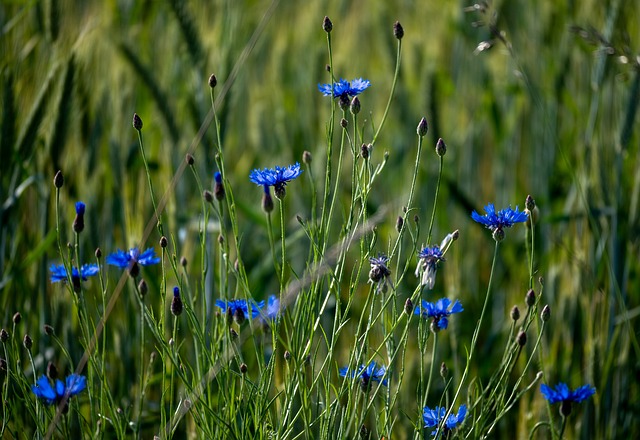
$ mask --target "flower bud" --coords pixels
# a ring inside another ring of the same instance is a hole
[[[76,216],[73,223],[73,228],[74,232],[79,233],[83,231],[85,225],[84,221],[84,217],[86,206],[83,202],[79,201],[75,204]]]
[[[240,367],[240,371],[243,375],[247,373],[248,369],[247,365],[245,363],[241,363]]]
[[[186,163],[190,166],[193,166],[195,161],[193,155],[192,155],[189,153],[187,153],[185,157],[185,159]]]
[[[97,259],[99,260],[102,256],[102,252],[100,248],[99,247],[97,248],[96,249],[94,254],[96,258]]]
[[[327,33],[330,33],[332,30],[333,26],[331,21],[328,16],[325,16],[323,20],[322,26],[323,30]]]
[[[502,228],[498,228],[494,230],[492,235],[494,240],[499,243],[500,242],[505,239],[505,233],[503,229]]]
[[[393,33],[395,37],[399,40],[401,40],[402,39],[404,35],[404,31],[402,26],[399,21],[396,21],[393,25]]]
[[[147,282],[143,279],[142,278],[138,284],[138,287],[139,293],[142,298],[144,298],[148,292],[148,286]]]
[[[23,346],[28,350],[30,350],[32,347],[33,342],[31,337],[27,334],[26,334],[23,339]]]
[[[161,248],[166,248],[168,244],[168,240],[167,240],[166,236],[162,236],[160,239],[159,244]]]
[[[17,324],[21,322],[21,314],[18,312],[16,312],[13,316],[12,320],[14,324]]]
[[[213,89],[217,84],[217,78],[215,74],[211,74],[208,81],[209,86]]]
[[[262,208],[265,213],[269,213],[273,211],[274,207],[273,199],[272,198],[270,194],[269,186],[265,185],[264,186],[264,192],[262,200]]]
[[[312,162],[312,154],[308,151],[305,150],[302,155],[302,162],[308,165]]]
[[[223,183],[221,173],[217,171],[214,175],[215,184],[214,187],[214,195],[216,199],[216,200],[220,201],[224,199],[225,195],[225,191]]]
[[[511,319],[515,322],[517,322],[519,320],[520,316],[520,312],[518,307],[514,305],[510,313]]]
[[[364,440],[366,440],[370,438],[370,432],[364,424],[360,427],[359,434],[360,438]]]
[[[399,234],[400,233],[402,229],[404,224],[404,220],[402,216],[398,216],[396,220],[396,230]]]
[[[64,182],[64,178],[62,173],[61,170],[58,170],[55,175],[54,178],[53,182],[55,187],[59,189],[63,186]]]
[[[444,361],[441,364],[440,371],[441,377],[446,380],[449,371]]]
[[[183,304],[180,295],[180,291],[178,287],[176,287],[178,286],[174,287],[174,296],[171,305],[171,312],[174,316],[178,316],[182,313],[183,309]]]
[[[517,342],[520,347],[523,347],[526,343],[527,339],[526,332],[522,331],[520,331],[517,336]]]
[[[54,329],[51,325],[45,324],[43,328],[45,333],[47,336],[51,336],[55,334],[55,330]]]
[[[180,263],[183,268],[187,268],[186,267],[188,263],[187,259],[185,258],[187,257],[182,256],[180,260]]]
[[[535,305],[536,301],[536,295],[534,290],[532,289],[531,289],[526,293],[525,300],[525,301],[528,307],[532,307]]]
[[[353,115],[357,115],[360,112],[361,108],[361,104],[359,99],[356,95],[352,100],[350,106],[350,110]]]
[[[541,314],[541,318],[543,322],[547,322],[549,320],[550,316],[550,308],[548,304],[544,306],[542,311]]]
[[[288,362],[291,360],[291,353],[287,350],[286,349],[283,356],[285,361]]]
[[[369,157],[369,149],[367,145],[363,143],[361,146],[361,155],[363,159],[367,160]]]
[[[404,305],[404,311],[407,315],[411,315],[413,311],[414,307],[414,306],[410,298],[407,298]]]
[[[133,126],[137,131],[141,131],[143,124],[142,120],[137,113],[134,113],[133,118]]]
[[[9,334],[4,328],[0,330],[0,341],[3,343],[7,342],[7,341],[9,338]]]
[[[340,122],[341,127],[343,128],[347,128],[348,126],[348,121],[344,118],[342,118]]]
[[[420,121],[417,127],[417,133],[420,137],[424,137],[427,134],[428,130],[428,124],[425,118],[423,117]]]
[[[213,193],[212,192],[208,190],[204,190],[203,193],[203,197],[205,200],[205,201],[209,203],[213,203],[214,197]]]
[[[442,138],[439,138],[436,145],[435,149],[436,153],[439,157],[443,157],[446,153],[447,150],[446,145]]]

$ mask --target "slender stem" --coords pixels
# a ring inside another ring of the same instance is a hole
[[[372,145],[374,145],[383,126],[386,120],[394,94],[397,82],[399,75],[401,56],[401,39],[398,40],[397,50],[396,63],[393,81],[388,101],[382,119],[374,136],[372,141]]]
[[[285,241],[286,237],[285,233],[284,210],[284,200],[280,200],[279,203],[280,220],[281,238],[281,254],[282,258],[281,263],[280,289],[281,295],[284,291],[285,281],[286,257],[286,250]]]
[[[434,203],[431,217],[427,237],[427,244],[431,243],[432,234],[432,230],[434,222],[436,211],[439,191],[443,169],[443,163],[444,157],[440,155],[439,170],[436,188],[435,192]]]
[[[432,378],[433,368],[434,370],[435,360],[436,356],[438,336],[437,333],[434,333],[433,342],[432,356],[427,385],[425,396],[428,395]]]
[[[560,439],[562,439],[566,427],[567,421],[567,416],[566,418],[563,414],[562,418],[562,422],[560,431],[559,436]]]
[[[143,140],[141,130],[137,130],[141,154],[145,168],[146,173],[149,187],[150,189],[150,195],[154,210],[155,215],[157,220],[157,227],[160,234],[162,236],[164,235],[163,230],[161,217],[158,212],[154,191],[152,183],[150,170],[148,164],[145,153],[144,148]]]

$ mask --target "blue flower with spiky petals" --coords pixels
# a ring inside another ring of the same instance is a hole
[[[115,252],[106,257],[107,264],[128,269],[130,275],[134,278],[139,275],[139,266],[145,266],[157,264],[162,260],[160,258],[155,256],[155,250],[152,248],[147,249],[142,253],[139,252],[138,248],[133,248],[126,252],[119,249]]]
[[[273,169],[266,168],[262,170],[255,169],[251,172],[249,177],[251,182],[264,187],[268,187],[273,186],[275,195],[281,200],[284,196],[286,183],[298,177],[303,171],[297,161],[296,163],[287,167],[281,167],[277,166]]]
[[[434,410],[424,406],[423,413],[424,428],[431,428],[438,427],[447,413],[445,408],[436,406]],[[461,405],[457,414],[450,414],[444,424],[444,431],[451,430],[462,424],[466,415],[466,405]],[[438,428],[430,433],[435,437],[438,433]]]
[[[341,368],[338,374],[342,377],[347,377],[360,379],[362,388],[364,391],[368,390],[372,382],[382,383],[382,385],[387,386],[389,381],[385,377],[387,370],[384,365],[378,367],[375,361],[371,361],[368,366],[366,365],[362,365],[355,371],[351,370],[351,372],[348,367]]]
[[[595,394],[595,388],[588,384],[580,387],[573,391],[572,392],[565,383],[559,382],[554,389],[545,384],[541,384],[540,390],[544,396],[549,402],[551,404],[568,401],[578,403],[582,402],[594,394]]]
[[[370,81],[360,78],[356,78],[350,82],[343,79],[337,82],[333,83],[333,89],[331,84],[318,84],[319,91],[325,96],[332,96],[335,98],[351,98],[361,93],[369,87],[370,87]]]
[[[418,254],[418,264],[415,273],[419,277],[422,272],[421,285],[427,286],[427,289],[433,289],[435,282],[438,263],[445,260],[442,252],[438,244],[430,247],[428,246],[420,250]]]
[[[222,312],[234,318],[238,323],[242,323],[246,317],[256,318],[260,314],[260,310],[265,305],[264,301],[257,302],[253,300],[248,301],[245,299],[238,299],[234,300],[216,300],[215,305],[220,308]]]
[[[277,318],[280,313],[280,301],[277,296],[272,294],[268,297],[266,308],[262,312],[263,319],[267,321],[273,321]]]
[[[77,267],[72,267],[72,273],[71,277],[74,284],[76,279],[79,281],[87,281],[88,277],[94,276],[99,273],[99,268],[97,264],[86,264],[80,267],[80,273]],[[52,264],[50,268],[51,275],[50,279],[52,283],[61,282],[66,282],[68,279],[67,275],[67,271],[64,265],[54,265]]]
[[[87,377],[75,374],[71,374],[66,379],[65,383],[58,379],[54,380],[56,381],[53,387],[46,375],[42,375],[31,388],[34,394],[48,405],[60,402],[64,397],[69,398],[80,393],[81,392],[86,389],[86,378]]]
[[[512,227],[515,224],[525,222],[529,215],[524,211],[519,211],[517,205],[515,211],[510,207],[496,212],[493,204],[490,203],[484,207],[486,214],[484,215],[480,215],[474,210],[471,215],[473,220],[483,225],[494,233],[494,239],[499,242],[504,236],[504,228]]]
[[[415,309],[414,314],[422,316],[425,319],[432,319],[435,331],[448,328],[448,317],[452,314],[461,312],[464,310],[460,302],[457,299],[450,309],[451,301],[447,298],[441,298],[436,303],[432,303],[422,300],[422,306]]]

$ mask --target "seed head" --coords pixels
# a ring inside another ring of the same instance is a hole
[[[137,113],[134,113],[133,118],[133,126],[137,131],[141,131],[143,124],[142,120]]]
[[[399,21],[396,21],[393,26],[393,33],[395,37],[399,40],[401,40],[402,39],[404,35],[404,31],[402,26]]]

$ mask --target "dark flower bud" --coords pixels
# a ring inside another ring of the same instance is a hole
[[[180,263],[183,268],[187,268],[186,267],[188,263],[187,259],[185,258],[187,257],[182,256],[180,260]]]
[[[193,166],[195,161],[193,155],[192,155],[189,153],[187,153],[185,157],[185,159],[186,163],[190,166]]]
[[[100,248],[99,247],[97,248],[96,249],[94,254],[96,258],[97,259],[99,260],[102,256],[102,252]]]
[[[417,127],[417,133],[420,137],[424,137],[427,134],[428,130],[428,124],[425,118],[423,117],[420,121]]]
[[[446,153],[447,150],[446,145],[442,138],[439,138],[436,145],[435,149],[436,153],[439,157],[443,157]]]
[[[80,201],[75,204],[76,216],[73,223],[73,228],[74,232],[79,233],[83,231],[85,226],[84,221],[84,217],[86,206],[83,202]]]
[[[224,199],[225,195],[225,191],[223,183],[221,173],[217,171],[214,175],[215,184],[214,187],[214,195],[216,199],[216,200],[220,201]]]
[[[296,214],[296,219],[298,223],[302,226],[306,225],[305,224],[304,219],[298,214]]]
[[[176,287],[178,286],[174,287],[174,296],[171,305],[171,312],[174,316],[178,316],[182,313],[183,309],[183,304],[180,295],[180,291],[178,287]]]
[[[519,320],[520,316],[520,312],[518,307],[517,306],[513,306],[510,313],[511,319],[515,322],[517,322]]]
[[[215,74],[211,74],[208,81],[209,86],[213,89],[217,84],[217,78]]]
[[[362,158],[366,160],[367,159],[369,158],[369,149],[367,145],[363,143],[361,146],[361,154]]]
[[[541,314],[541,318],[543,322],[545,322],[549,320],[550,316],[550,308],[548,304],[544,306],[542,311]]]
[[[143,124],[142,120],[137,113],[134,113],[133,118],[133,127],[138,131],[142,130]]]
[[[325,65],[325,69],[327,72],[331,72],[331,66],[328,64]]]
[[[274,207],[273,199],[272,198],[270,194],[269,186],[265,185],[264,188],[264,192],[262,200],[262,208],[265,213],[269,213],[273,211]]]
[[[415,224],[418,225],[419,225],[420,221],[420,218],[416,213],[413,218]]]
[[[287,349],[284,353],[284,359],[287,363],[288,362],[291,360],[291,354]]]
[[[4,328],[0,330],[0,340],[3,344],[4,343],[9,339],[9,334]]]
[[[398,216],[396,220],[396,230],[399,234],[400,233],[402,229],[404,224],[404,220],[402,216]]]
[[[159,241],[159,244],[161,248],[166,248],[168,244],[168,240],[167,240],[166,236],[162,236]]]
[[[46,372],[47,377],[52,380],[56,380],[58,377],[58,371],[55,365],[50,361],[49,361],[47,365]]]
[[[404,35],[404,31],[402,26],[399,21],[396,21],[393,25],[393,33],[395,37],[399,40],[401,40],[402,39]]]
[[[312,162],[312,156],[310,152],[305,150],[302,155],[302,162],[308,165]]]
[[[16,324],[20,323],[21,319],[21,314],[18,312],[16,312],[13,316],[12,320],[14,324]]]
[[[338,103],[339,107],[342,111],[346,111],[349,107],[350,105],[350,101],[348,96],[346,95],[341,95],[338,100]],[[343,128],[347,127],[343,125],[342,120],[341,122],[341,126],[343,126]]]
[[[248,368],[246,364],[245,363],[241,363],[240,367],[240,371],[242,374],[246,374],[248,370]]]
[[[238,334],[235,329],[231,328],[230,328],[229,332],[232,339],[236,339],[238,338]]]
[[[46,335],[51,336],[55,334],[55,330],[54,329],[51,325],[45,324],[43,328]]]
[[[148,292],[148,286],[147,282],[143,279],[142,278],[138,284],[138,288],[140,296],[144,298]]]
[[[517,342],[520,347],[523,347],[526,343],[527,339],[526,332],[522,331],[520,331],[517,336]]]
[[[203,196],[206,202],[207,201],[209,203],[213,203],[214,197],[212,192],[208,190],[204,190],[203,192]]]
[[[323,30],[327,33],[330,33],[332,30],[333,26],[331,21],[328,16],[325,16],[323,20],[322,26]]]
[[[525,204],[525,208],[530,211],[532,211],[536,206],[535,201],[530,194],[526,197]]]
[[[62,173],[61,170],[58,170],[55,175],[53,181],[55,187],[59,189],[60,188],[63,186],[64,182],[64,178]]]
[[[350,110],[353,115],[357,115],[360,112],[361,108],[361,104],[359,99],[356,95],[352,100],[350,104]]]
[[[535,305],[536,299],[536,295],[534,290],[532,289],[531,289],[526,293],[525,300],[525,301],[528,307],[531,307]]]
[[[443,379],[446,379],[449,371],[444,361],[443,363],[442,361],[440,369],[440,374]]]
[[[348,126],[348,121],[344,118],[342,118],[340,122],[341,127],[346,129]]]
[[[233,319],[238,325],[242,325],[245,320],[245,315],[242,309],[238,308],[236,308],[233,314]]]
[[[26,334],[23,339],[23,346],[28,350],[30,350],[32,347],[33,342],[31,337],[27,334]]]
[[[492,235],[494,240],[499,243],[500,242],[505,238],[505,233],[503,229],[502,228],[498,228],[494,230]]]
[[[456,230],[452,233],[452,237],[453,241],[459,240],[458,239],[460,235],[460,234],[459,230]]]
[[[571,414],[572,410],[572,401],[570,400],[563,400],[560,406],[559,413],[560,411],[561,416],[565,418],[569,416]]]
[[[410,298],[407,298],[404,305],[404,311],[407,315],[411,315],[413,311],[414,307],[413,303]]]
[[[369,439],[370,433],[369,431],[364,424],[360,427],[359,434],[361,439],[365,440]]]

